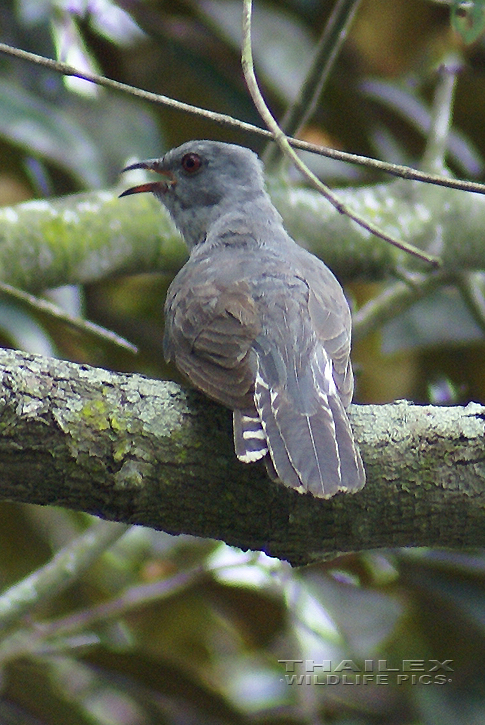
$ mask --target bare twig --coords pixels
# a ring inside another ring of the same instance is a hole
[[[311,65],[297,98],[286,112],[280,124],[285,133],[290,136],[296,133],[306,124],[313,115],[335,61],[348,33],[351,24],[361,0],[338,0],[326,24],[316,47]],[[265,163],[270,163],[274,157],[275,146],[268,146],[263,157]]]
[[[259,88],[255,74],[252,53],[251,30],[252,0],[243,0],[243,40],[242,63],[243,71],[250,94],[257,109],[268,128],[272,131],[276,142],[283,152],[293,163],[315,189],[321,193],[336,209],[339,213],[344,214],[366,230],[403,251],[431,264],[436,267],[440,265],[440,260],[433,255],[429,255],[410,244],[396,239],[379,228],[354,211],[340,200],[331,190],[316,177],[301,160],[290,145],[286,136],[267,107]]]
[[[26,303],[34,309],[41,311],[58,320],[70,326],[83,332],[86,332],[132,352],[137,354],[138,348],[124,338],[109,330],[88,320],[72,316],[67,312],[48,300],[37,297],[27,292],[12,286],[7,283],[0,281],[0,292],[8,296]]]
[[[130,587],[118,597],[106,602],[89,607],[85,607],[78,611],[59,618],[45,622],[37,621],[24,629],[17,629],[0,642],[0,665],[4,666],[10,660],[40,652],[44,653],[49,646],[57,653],[67,645],[72,651],[72,638],[81,632],[85,632],[101,622],[121,617],[141,607],[178,595],[204,576],[206,569],[199,566],[186,571],[178,572],[166,580]]]
[[[368,302],[353,315],[353,337],[357,340],[363,338],[383,324],[395,317],[413,304],[419,299],[429,294],[449,281],[451,277],[449,273],[438,272],[433,274],[417,275],[411,280],[394,282],[380,294]]]
[[[82,72],[67,64],[60,62],[1,43],[0,52],[30,62],[37,64],[64,75],[80,78],[99,85],[121,91],[150,102],[168,106],[176,110],[201,116],[217,123],[249,132],[264,138],[274,140],[274,134],[270,131],[227,115],[215,112],[172,99],[166,96],[150,92],[92,73]],[[360,165],[398,177],[469,192],[485,194],[485,184],[465,180],[453,179],[434,174],[429,174],[404,165],[392,164],[373,158],[329,148],[314,144],[298,139],[288,137],[288,142],[292,147],[343,162]]]

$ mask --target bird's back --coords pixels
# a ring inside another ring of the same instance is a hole
[[[199,389],[237,412],[234,416],[236,451],[241,460],[255,460],[269,452],[276,473],[286,485],[326,497],[340,490],[356,490],[363,486],[364,474],[345,410],[352,396],[353,381],[350,363],[350,312],[341,288],[334,276],[322,262],[298,246],[283,230],[273,230],[271,246],[260,244],[256,230],[249,228],[247,218],[240,227],[235,219],[225,227],[225,237],[219,235],[217,244],[206,244],[194,249],[189,260],[171,285],[166,302],[166,353]]]
[[[170,286],[165,307],[165,352],[199,389],[234,410],[234,435],[236,455],[247,463],[265,457],[269,471],[286,485],[327,499],[339,490],[358,491],[364,484],[364,471],[345,410],[352,397],[353,381],[350,363],[350,312],[339,283],[323,263],[298,246],[285,232],[282,222],[265,189],[262,164],[248,148],[207,140],[189,141],[160,157],[128,166],[156,171],[160,179],[125,190],[123,196],[149,191],[167,208],[191,252],[189,260]]]

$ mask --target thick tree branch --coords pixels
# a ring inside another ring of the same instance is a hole
[[[186,255],[185,247],[163,209],[147,194],[119,200],[113,190],[74,195],[50,201],[34,201],[0,209],[0,280],[32,292],[65,284],[90,282],[118,274],[154,271],[177,272]],[[485,224],[485,196],[418,184],[401,180],[371,187],[339,190],[339,196],[361,214],[370,216],[376,224],[391,231],[395,235],[443,258],[443,270],[485,269],[485,246],[482,241]],[[291,235],[304,246],[323,258],[337,275],[345,279],[365,276],[380,279],[401,264],[419,264],[420,269],[427,272],[428,268],[373,237],[343,216],[312,190],[281,185],[273,179],[270,183],[272,196]]]
[[[12,351],[0,351],[0,497],[4,500],[63,506],[93,513],[105,518],[150,526],[167,531],[221,539],[233,545],[258,550],[300,564],[348,551],[382,547],[429,545],[455,547],[485,546],[485,408],[474,403],[464,408],[419,407],[403,402],[382,406],[353,406],[352,420],[363,455],[369,483],[357,495],[340,495],[327,502],[303,496],[269,480],[261,464],[245,465],[236,460],[232,448],[230,412],[172,383],[151,380],[137,375],[126,375]]]

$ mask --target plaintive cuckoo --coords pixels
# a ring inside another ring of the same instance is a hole
[[[189,259],[170,285],[165,305],[165,355],[204,393],[233,410],[235,452],[241,461],[248,463],[264,458],[270,475],[291,488],[327,499],[339,491],[357,492],[365,483],[364,467],[346,414],[353,392],[353,375],[350,361],[351,319],[349,307],[340,284],[324,263],[294,242],[285,231],[281,218],[265,190],[262,163],[249,148],[214,141],[201,140],[188,142],[158,158],[133,164],[125,169],[150,169],[163,178],[128,189],[121,196],[150,191],[165,205],[190,251]]]

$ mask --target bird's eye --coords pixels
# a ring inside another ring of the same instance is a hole
[[[202,163],[201,159],[199,155],[195,153],[188,153],[183,156],[181,163],[182,167],[185,171],[189,173],[193,173],[197,171],[201,167]]]

